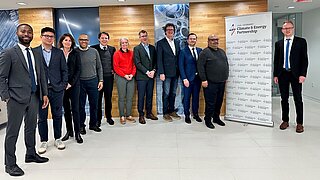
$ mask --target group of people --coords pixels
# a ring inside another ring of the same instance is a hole
[[[8,120],[5,141],[5,171],[12,176],[21,176],[25,173],[16,163],[16,143],[23,119],[25,124],[24,133],[26,149],[25,163],[45,163],[50,159],[37,155],[35,147],[35,135],[37,124],[41,142],[38,153],[42,154],[46,152],[48,145],[48,105],[50,104],[53,122],[54,144],[59,150],[65,149],[64,142],[73,136],[78,143],[83,143],[82,135],[86,134],[85,124],[86,118],[85,105],[88,96],[90,108],[89,130],[101,133],[102,111],[102,97],[104,97],[105,108],[104,112],[106,120],[109,125],[115,125],[111,115],[113,83],[115,79],[117,87],[120,123],[124,125],[127,121],[136,122],[132,115],[132,103],[135,84],[137,82],[139,123],[146,124],[146,119],[159,120],[152,112],[152,105],[154,82],[157,75],[163,83],[163,120],[170,122],[181,118],[176,112],[174,106],[179,76],[183,83],[183,102],[185,119],[186,123],[191,124],[190,102],[192,98],[192,116],[198,122],[203,122],[198,113],[199,105],[199,94],[202,85],[204,91],[205,105],[205,125],[211,129],[215,128],[214,123],[225,126],[219,115],[223,100],[226,80],[229,74],[229,67],[226,54],[223,49],[219,48],[219,39],[217,35],[208,35],[208,46],[203,49],[196,47],[197,37],[196,33],[190,33],[187,37],[187,46],[181,50],[178,41],[174,39],[175,25],[168,22],[163,28],[165,37],[157,42],[156,47],[148,43],[148,31],[142,30],[138,33],[141,43],[132,50],[128,48],[130,41],[126,38],[120,38],[120,49],[118,50],[108,44],[110,37],[108,33],[104,32],[99,33],[98,38],[100,43],[90,47],[88,34],[81,34],[78,39],[79,47],[75,47],[75,40],[71,34],[63,34],[58,41],[58,47],[54,47],[55,32],[54,28],[46,27],[41,30],[41,36],[42,44],[35,48],[30,48],[30,44],[33,38],[33,28],[28,24],[19,24],[16,32],[19,42],[16,46],[5,50],[0,56],[0,98],[7,103]],[[288,101],[289,93],[289,84],[291,83],[297,110],[297,124],[296,131],[300,133],[304,131],[302,124],[303,115],[301,94],[302,84],[305,79],[308,63],[306,51],[306,40],[293,35],[293,23],[289,21],[283,24],[283,34],[290,40],[282,40],[276,43],[274,79],[275,83],[279,83],[282,101],[282,118],[283,122],[279,128],[283,130],[289,127],[289,110]],[[61,138],[63,108],[67,133]],[[295,56],[289,54],[292,50],[296,51]]]

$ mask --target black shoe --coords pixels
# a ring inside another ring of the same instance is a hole
[[[185,121],[187,124],[191,124],[191,120],[189,116],[186,116],[185,119]]]
[[[107,123],[110,125],[114,125],[114,123],[113,119],[109,118],[107,118]]]
[[[79,144],[83,143],[83,140],[80,134],[81,133],[77,133],[76,135],[75,133],[75,138],[78,144],[79,142]]]
[[[221,126],[225,126],[225,123],[219,119],[215,119],[214,121],[213,119],[213,123],[215,123]]]
[[[101,129],[99,127],[95,126],[91,127],[89,127],[89,130],[92,130],[96,132],[101,132]]]
[[[85,127],[80,127],[80,134],[85,135],[86,133]]]
[[[24,171],[17,165],[16,164],[12,166],[7,166],[6,164],[5,168],[5,172],[9,174],[11,176],[22,176],[24,175]]]
[[[144,116],[142,115],[143,116],[139,116],[139,123],[142,124],[146,124],[146,122]]]
[[[202,122],[202,120],[198,115],[194,115],[196,116],[193,116],[193,120],[194,119],[198,122]]]
[[[157,120],[158,120],[158,117],[154,116],[151,112],[150,114],[146,115],[146,119]]]
[[[215,127],[212,123],[211,121],[205,121],[205,124],[208,128],[212,129],[216,128]]]
[[[67,134],[66,132],[65,136],[60,140],[65,141],[69,139],[69,137],[73,137],[73,132],[67,131]]]
[[[97,121],[96,126],[99,127],[101,126],[101,121]]]
[[[34,162],[37,163],[44,163],[49,161],[49,159],[45,157],[42,157],[37,154],[34,155],[36,156],[30,155],[26,155],[25,158],[25,162],[28,163]]]

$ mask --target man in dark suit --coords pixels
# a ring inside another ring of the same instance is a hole
[[[282,121],[279,129],[283,130],[289,127],[289,105],[288,101],[289,97],[289,85],[291,84],[296,110],[296,124],[297,122],[296,131],[297,133],[301,133],[304,131],[303,122],[303,105],[301,91],[302,93],[302,83],[304,83],[306,77],[308,64],[307,45],[306,40],[300,37],[294,36],[294,25],[292,21],[285,21],[282,27],[282,33],[284,34],[284,38],[275,43],[274,66],[274,80],[275,84],[279,84],[280,93],[281,93]]]
[[[158,118],[152,114],[152,104],[154,84],[154,80],[156,69],[156,54],[155,47],[148,43],[148,33],[144,30],[139,31],[139,36],[141,43],[134,48],[134,61],[137,69],[136,78],[137,82],[138,98],[138,103],[139,121],[142,125],[146,123],[144,116],[144,99],[146,96],[146,118],[148,119],[157,120]]]
[[[53,122],[54,136],[55,140],[54,145],[60,150],[65,149],[65,144],[61,141],[62,115],[62,111],[64,90],[67,86],[68,80],[68,74],[66,60],[63,51],[53,46],[55,32],[54,28],[46,27],[41,29],[41,36],[42,44],[34,49],[41,54],[41,58],[45,71],[48,83],[48,97],[50,101],[50,105]],[[41,144],[38,151],[41,154],[46,152],[48,144],[48,125],[47,121],[48,115],[48,108],[43,109],[39,108],[39,115],[38,128],[40,136]]]
[[[101,32],[100,34],[99,32],[98,38],[100,43],[91,47],[96,49],[98,52],[100,56],[103,73],[103,86],[102,90],[99,91],[98,108],[97,121],[97,126],[99,126],[100,128],[102,117],[102,98],[104,95],[104,103],[105,111],[104,111],[107,122],[110,125],[114,125],[114,121],[113,121],[111,112],[112,108],[112,94],[114,81],[113,60],[113,56],[116,50],[115,47],[107,45],[110,38],[109,34],[105,32]]]
[[[174,39],[175,29],[175,25],[171,23],[167,23],[163,28],[165,33],[165,37],[157,42],[157,58],[158,74],[160,74],[160,80],[163,81],[163,119],[169,122],[172,122],[172,118],[178,119],[182,118],[176,114],[174,106],[179,75],[178,64],[178,56],[180,51],[180,47],[178,41]]]
[[[181,51],[179,55],[179,67],[181,79],[183,80],[183,86],[184,84],[183,91],[184,94],[183,103],[185,118],[185,122],[189,124],[191,123],[190,114],[190,100],[192,94],[192,108],[193,118],[198,122],[202,122],[202,121],[198,114],[199,104],[199,95],[201,87],[201,81],[198,74],[197,69],[197,62],[199,55],[202,50],[201,48],[196,47],[197,37],[197,35],[193,33],[190,33],[187,38],[188,46],[186,47],[182,50]]]
[[[26,149],[25,163],[33,162],[40,163],[48,162],[49,158],[40,157],[35,150],[35,136],[37,121],[37,115],[40,98],[43,101],[42,108],[46,108],[48,104],[47,89],[47,84],[44,71],[39,54],[33,50],[30,49],[30,43],[33,38],[33,30],[31,26],[27,24],[20,24],[17,28],[17,34],[19,41],[18,45],[5,50],[0,56],[0,93],[1,99],[7,103],[7,110],[8,118],[5,141],[5,172],[9,173],[12,176],[22,176],[24,173],[22,169],[16,164],[16,158],[15,154],[16,148],[16,144],[23,118],[25,123],[24,134]]]

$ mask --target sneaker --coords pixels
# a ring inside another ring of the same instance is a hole
[[[54,144],[57,148],[57,149],[61,150],[65,149],[65,145],[60,139],[56,139]]]
[[[165,114],[164,116],[163,114],[163,118],[165,121],[172,122],[172,119],[170,115],[169,114]]]
[[[173,112],[169,114],[173,119],[179,120],[182,118],[175,112]]]
[[[47,142],[41,142],[41,144],[39,148],[38,149],[38,153],[41,154],[45,153],[47,149],[48,145],[47,146]]]

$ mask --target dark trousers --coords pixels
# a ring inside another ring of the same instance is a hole
[[[16,148],[16,144],[23,119],[25,124],[24,129],[24,138],[26,149],[26,155],[36,155],[35,146],[35,136],[37,121],[37,117],[39,102],[39,95],[31,94],[29,103],[22,104],[18,102],[11,98],[7,104],[7,111],[8,119],[6,131],[5,142],[5,165],[11,166],[16,164],[16,158],[15,154]]]
[[[288,122],[289,120],[289,101],[288,103],[289,95],[289,85],[291,84],[294,99],[296,111],[296,120],[297,124],[303,124],[303,104],[301,92],[302,92],[302,85],[303,84],[299,83],[299,79],[295,78],[292,74],[293,73],[284,70],[283,71],[279,77],[278,76],[279,87],[281,95],[282,116],[282,120]]]
[[[100,123],[101,125],[102,115],[102,97],[104,97],[104,110],[105,116],[107,119],[111,119],[112,115],[111,116],[112,104],[112,94],[114,81],[114,77],[113,75],[111,76],[104,76],[103,89],[99,91],[98,108],[98,112],[97,119]]]
[[[207,121],[211,121],[211,119],[212,117],[214,121],[220,119],[219,114],[220,116],[220,111],[223,101],[225,86],[225,82],[217,83],[208,82],[208,87],[204,88],[205,106],[205,118],[203,118]]]
[[[151,114],[152,112],[152,105],[153,95],[154,83],[154,79],[151,79],[151,78],[147,80],[137,80],[138,101],[138,108],[139,116],[144,116],[144,98],[146,102],[145,107],[147,115]]]
[[[61,137],[62,119],[62,113],[63,99],[64,91],[56,92],[49,88],[48,91],[48,97],[50,105],[53,122],[54,136],[55,139],[59,139]],[[48,110],[49,106],[43,110],[41,106],[43,102],[41,102],[39,106],[39,113],[38,128],[41,142],[45,142],[48,141],[48,119],[47,121],[48,115]]]
[[[89,104],[90,108],[90,116],[89,127],[93,127],[96,126],[97,118],[98,98],[98,79],[96,78],[89,80],[80,80],[80,123],[80,127],[85,127],[86,114],[85,109],[86,101],[88,95]]]
[[[178,82],[178,78],[176,77],[169,77],[171,78],[166,77],[164,82],[163,83],[163,113],[164,115],[167,114],[174,112],[175,108],[174,109],[176,93]]]
[[[80,127],[80,119],[79,106],[80,88],[80,84],[79,84],[72,87],[65,91],[63,102],[64,112],[64,114],[66,126],[67,131],[72,133],[74,127],[74,131],[76,134],[79,133]],[[73,122],[73,129],[72,126],[72,120]]]
[[[201,82],[198,76],[197,75],[193,81],[189,81],[189,87],[187,87],[183,86],[183,94],[184,92],[183,102],[184,112],[185,116],[190,116],[190,99],[192,95],[192,110],[193,116],[198,116],[199,102],[199,95],[201,87]]]

